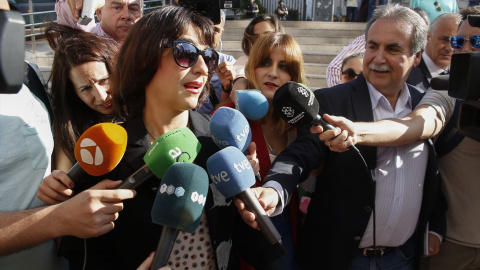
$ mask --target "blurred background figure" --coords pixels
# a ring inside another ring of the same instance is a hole
[[[355,79],[362,73],[363,69],[363,61],[364,53],[360,52],[361,53],[356,53],[346,57],[343,61],[342,63],[340,79],[340,83],[343,83],[348,82]]]
[[[410,7],[419,7],[421,8],[427,13],[430,20],[430,23],[438,16],[444,13],[458,13],[458,8],[457,1],[455,0],[412,0],[410,4]]]
[[[250,0],[250,2],[245,6],[244,11],[246,14],[246,18],[255,18],[259,11],[258,6],[255,2],[254,4],[254,0]]]
[[[279,20],[282,21],[287,21],[288,19],[288,8],[284,5],[284,1],[282,0],[279,1],[279,6],[277,8],[275,13],[277,14]]]
[[[346,16],[345,21],[348,22],[355,22],[357,21],[358,7],[358,1],[356,0],[345,0],[345,6],[347,7],[346,12]]]

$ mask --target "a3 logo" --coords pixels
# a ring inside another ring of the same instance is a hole
[[[96,142],[89,138],[84,138],[80,143],[80,153],[81,161],[87,164],[99,166],[103,163],[104,159],[103,153],[100,148],[96,143]]]

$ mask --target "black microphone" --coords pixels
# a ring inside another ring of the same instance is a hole
[[[171,165],[164,174],[157,193],[151,213],[153,223],[158,224],[163,226],[162,232],[150,270],[155,270],[167,265],[172,250],[177,237],[180,231],[194,233],[198,227],[201,220],[202,212],[206,202],[209,185],[208,175],[204,169],[197,165],[189,163],[178,162]]]
[[[430,84],[431,88],[435,90],[448,90],[449,88],[449,79],[450,75],[440,75],[431,79]]]
[[[333,126],[324,120],[322,118],[318,113],[319,109],[319,105],[313,93],[309,88],[302,84],[291,81],[289,81],[277,89],[273,98],[274,111],[281,116],[280,117],[288,123],[297,127],[303,127],[310,124],[315,125],[321,125],[324,130],[332,130]]]
[[[333,126],[324,120],[322,118],[318,113],[319,109],[319,105],[313,92],[309,88],[302,84],[291,81],[289,81],[277,89],[273,98],[273,104],[275,112],[285,121],[290,124],[300,128],[311,124],[314,125],[321,125],[324,130],[332,130]],[[360,154],[359,150],[353,145],[348,148],[354,150],[359,154]]]

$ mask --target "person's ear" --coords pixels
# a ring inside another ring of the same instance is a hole
[[[96,10],[97,18],[100,22],[102,20],[103,6],[102,8],[99,8]]]

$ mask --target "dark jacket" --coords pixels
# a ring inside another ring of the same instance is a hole
[[[309,205],[307,217],[301,233],[298,249],[297,260],[302,269],[327,269],[338,270],[347,269],[359,245],[371,215],[374,204],[374,185],[369,175],[371,169],[376,168],[376,147],[357,146],[366,162],[368,170],[353,149],[342,153],[331,152],[319,139],[317,134],[310,134],[306,128],[299,138],[280,154],[273,164],[267,180],[274,180],[282,184],[287,194],[291,194],[299,180],[304,180],[312,169],[324,159],[324,169],[317,179],[316,188]],[[370,98],[365,78],[361,74],[356,80],[331,88],[317,91],[316,96],[321,108],[320,116],[326,112],[333,115],[346,117],[353,121],[374,121]],[[446,222],[444,213],[446,209],[440,190],[440,182],[432,142],[428,141],[429,156],[424,185],[424,191],[421,210],[416,231],[416,255],[417,263],[423,250],[423,234],[426,228],[426,223],[429,222],[430,230],[445,236]],[[420,100],[422,95],[416,88],[409,86],[414,107]]]
[[[430,88],[430,82],[429,82],[432,78],[432,76],[426,64],[425,63],[423,58],[422,58],[419,65],[415,67],[413,67],[411,71],[407,80],[407,83],[417,87],[418,88],[424,92]]]
[[[154,176],[136,189],[137,194],[135,198],[124,201],[124,208],[115,224],[115,228],[110,232],[99,237],[87,239],[87,269],[136,269],[148,256],[150,252],[155,251],[162,231],[162,226],[152,223],[151,212],[160,180]],[[232,199],[223,197],[215,188],[210,185],[205,208],[211,240],[216,256],[217,269],[238,269],[237,251],[251,264],[260,269],[283,269],[280,257],[259,231],[252,229],[241,220]],[[111,180],[125,179],[146,163],[142,160],[150,145],[150,141],[141,116],[127,119],[124,126],[128,134],[128,144],[124,157],[113,172],[103,177]],[[190,127],[202,146],[195,160],[196,164],[206,169],[206,160],[219,149],[212,140],[209,131],[209,116],[190,111]],[[65,237],[62,242],[61,252],[70,262],[71,270],[82,269],[84,256],[84,251],[83,239],[72,237]]]

